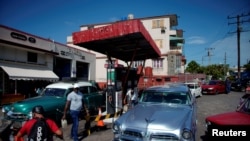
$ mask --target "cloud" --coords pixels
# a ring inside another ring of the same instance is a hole
[[[205,39],[199,36],[193,36],[186,39],[186,44],[196,44],[200,45],[201,44],[205,44],[206,43]]]

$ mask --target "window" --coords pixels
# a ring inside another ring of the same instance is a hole
[[[27,59],[28,62],[37,63],[37,53],[28,52]]]
[[[163,48],[163,42],[162,44],[163,40],[161,39],[156,39],[155,42],[158,47],[159,48]]]
[[[136,68],[141,65],[142,66],[143,66],[143,62],[145,61],[140,60],[142,61],[134,61],[132,65],[135,69]]]
[[[152,60],[152,61],[153,65],[152,63],[153,68],[163,68],[163,58],[159,58],[161,59],[156,59]]]
[[[164,20],[162,19],[160,20],[153,20],[152,23],[152,28],[160,28],[164,27]]]

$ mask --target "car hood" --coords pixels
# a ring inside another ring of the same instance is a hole
[[[191,106],[185,105],[178,106],[178,105],[160,104],[140,104],[138,105],[121,116],[118,120],[121,123],[127,128],[140,129],[144,129],[149,128],[147,129],[164,130],[172,130],[179,129],[181,125],[182,126],[185,121],[191,120],[192,116],[192,111]]]
[[[209,121],[217,125],[248,125],[249,127],[250,123],[250,115],[246,113],[243,113],[235,111],[236,112],[231,112],[227,113],[219,114],[211,116],[208,116],[206,119],[206,121]]]
[[[27,114],[31,111],[34,106],[38,105],[42,105],[44,107],[45,111],[48,110],[53,110],[50,108],[60,107],[64,105],[66,101],[66,99],[62,97],[46,96],[39,96],[31,98],[16,102],[11,105],[14,109],[13,108],[13,112],[20,112],[26,114]],[[55,108],[54,110],[56,110]]]

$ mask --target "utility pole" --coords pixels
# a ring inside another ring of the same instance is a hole
[[[208,49],[208,54],[207,55],[209,59],[209,61],[208,65],[210,65],[211,58],[212,54],[211,51],[215,48],[206,48],[207,51]]]
[[[226,73],[226,53],[225,51],[224,62],[224,75],[225,79],[227,74]]]
[[[247,14],[243,14],[232,17],[229,17],[228,15],[228,19],[231,19],[236,18],[237,20],[237,22],[229,23],[228,24],[228,25],[233,24],[237,24],[237,46],[238,58],[237,56],[238,60],[237,58],[238,62],[238,78],[242,77],[240,75],[241,71],[240,70],[240,33],[243,32],[241,26],[240,27],[241,23],[248,22],[250,21],[248,20],[241,20],[240,22],[240,18],[243,17],[250,16],[250,13]]]

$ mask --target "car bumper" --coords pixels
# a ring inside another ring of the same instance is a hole
[[[217,93],[213,90],[210,91],[206,90],[207,91],[202,91],[202,94],[215,94]]]

